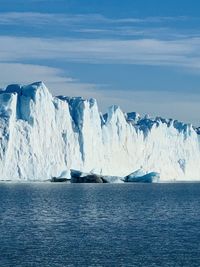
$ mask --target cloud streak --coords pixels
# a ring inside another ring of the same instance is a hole
[[[49,22],[57,23],[62,24],[71,24],[75,23],[94,24],[100,23],[113,24],[124,24],[157,23],[179,21],[186,21],[192,18],[183,16],[175,17],[164,17],[156,16],[158,17],[130,18],[109,18],[104,16],[100,14],[73,14],[75,15],[67,14],[46,13],[32,12],[6,12],[0,14],[0,24],[4,25],[9,24],[13,25],[14,24],[19,24],[23,23],[32,24],[49,24]]]
[[[171,41],[167,40],[166,41],[153,39],[123,40],[113,40],[105,39],[101,40],[91,39],[49,39],[0,36],[0,62],[14,61],[17,62],[35,60],[45,60],[54,59],[69,62],[79,62],[97,64],[109,64],[113,63],[122,64],[147,65],[154,66],[167,66],[182,67],[190,69],[200,69],[200,52],[199,48],[200,44],[200,38],[195,38]]]
[[[73,15],[69,14],[56,14],[48,13],[26,12],[23,13],[19,12],[10,12],[8,13],[0,13],[0,27],[9,27],[12,29],[17,26],[17,34],[22,36],[25,34],[31,37],[34,33],[37,36],[43,35],[48,36],[70,36],[74,34],[78,35],[78,33],[85,36],[97,36],[97,38],[108,36],[127,38],[140,36],[153,37],[159,36],[165,38],[172,38],[176,35],[181,38],[185,33],[189,36],[200,34],[191,29],[187,30],[186,33],[180,32],[174,26],[177,22],[181,23],[190,22],[192,19],[188,17],[166,17],[124,18],[112,18],[106,17],[100,14],[89,14],[85,15],[81,14],[77,14]],[[174,23],[173,28],[168,27],[169,23]]]

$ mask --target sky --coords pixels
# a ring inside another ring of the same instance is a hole
[[[136,111],[143,115],[148,114],[153,117],[158,116],[176,119],[199,126],[200,120],[200,1],[194,0],[97,0],[0,0],[0,88],[5,88],[8,84],[15,83],[26,84],[43,80],[53,95],[81,96],[85,98],[95,97],[99,104],[99,109],[105,113],[109,105],[115,104],[120,106],[124,112]]]

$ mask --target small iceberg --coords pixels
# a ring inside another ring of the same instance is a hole
[[[71,182],[74,183],[122,183],[124,182],[122,177],[113,176],[103,175],[96,174],[92,172],[88,173],[85,173],[80,171],[71,169]]]
[[[151,183],[158,182],[160,178],[160,174],[157,172],[156,172],[144,173],[146,172],[142,169],[138,169],[138,170],[130,174],[125,177],[124,176],[124,180],[125,182],[142,183]]]
[[[71,183],[108,183],[107,180],[105,180],[103,176],[91,173],[84,173],[80,171],[71,169]]]

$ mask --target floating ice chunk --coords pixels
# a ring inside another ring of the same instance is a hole
[[[132,174],[125,177],[125,181],[128,182],[133,182],[148,183],[159,182],[160,176],[160,174],[156,172],[151,172],[144,175],[139,175],[143,173],[141,172],[135,172],[135,174],[134,176],[132,172]]]

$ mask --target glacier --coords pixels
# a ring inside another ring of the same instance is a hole
[[[80,97],[53,96],[42,82],[38,82],[28,85],[10,85],[5,89],[0,91],[0,180],[23,181],[44,181],[52,177],[61,177],[65,173],[69,174],[71,168],[87,173],[94,173],[111,176],[124,177],[134,171],[142,168],[146,173],[155,172],[160,173],[160,181],[200,181],[200,144],[198,132],[191,124],[187,124],[171,119],[143,117],[136,113],[124,113],[117,105],[109,108],[107,114],[103,115],[99,112],[97,103],[95,99],[86,100]]]

